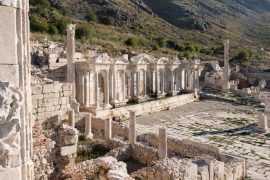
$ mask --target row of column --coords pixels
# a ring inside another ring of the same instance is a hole
[[[159,128],[159,143],[158,147],[159,153],[159,157],[160,159],[164,159],[167,158],[167,132],[165,128]],[[129,128],[129,134],[128,141],[129,139],[129,144],[136,144],[136,114],[134,111],[130,111]],[[105,120],[105,130],[104,128],[105,134],[105,139],[109,140],[110,139],[112,138],[112,119],[110,118]]]
[[[133,100],[147,99],[148,95],[147,87],[149,87],[149,95],[156,95],[156,97],[163,97],[166,93],[174,96],[182,90],[191,90],[199,89],[199,71],[196,69],[171,69],[167,75],[167,78],[165,78],[165,73],[164,69],[160,69],[151,72],[148,80],[152,83],[147,83],[147,71],[130,71],[130,80],[126,81],[126,71],[122,70],[115,70],[111,72],[111,74],[109,70],[95,71],[97,72],[87,71],[89,72],[81,71],[77,71],[77,100],[82,106],[87,107],[96,106],[96,108],[103,107],[111,107],[110,104],[114,106],[118,103],[124,103],[128,101],[128,97]],[[130,89],[126,89],[127,86]],[[165,90],[165,86],[167,87]]]

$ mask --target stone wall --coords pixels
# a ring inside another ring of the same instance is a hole
[[[149,101],[138,104],[112,109],[108,110],[98,111],[94,113],[97,117],[102,118],[115,117],[116,120],[120,120],[129,118],[129,110],[136,111],[138,116],[151,113],[158,112],[170,109],[190,103],[194,102],[196,99],[193,92],[188,94],[184,94],[172,97],[170,97],[162,99],[156,99],[152,101]]]
[[[68,114],[67,113],[69,109],[70,97],[72,95],[71,86],[70,84],[64,83],[55,82],[52,84],[44,84],[32,85],[32,100],[33,112],[34,122],[35,120],[34,126],[38,126],[42,125],[44,129],[45,128],[50,128],[52,124],[68,118]]]
[[[200,156],[204,154],[212,156],[216,158],[219,158],[219,149],[214,147],[210,145],[200,143],[192,141],[186,139],[182,140],[180,140],[176,138],[169,137],[168,140],[168,151],[172,153],[177,154],[184,157],[189,157],[191,158],[196,156]],[[144,141],[150,143],[152,147],[158,148],[158,135],[149,133],[147,134],[140,135],[137,137],[138,141]]]

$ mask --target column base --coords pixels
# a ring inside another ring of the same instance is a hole
[[[122,101],[114,101],[110,103],[114,108],[116,108],[126,106],[126,104],[128,101],[129,100],[124,100]]]
[[[160,99],[164,98],[166,95],[165,93],[161,94],[157,94],[156,93],[155,98]]]
[[[94,139],[93,138],[93,134],[91,133],[87,134],[84,135],[84,136],[86,140]]]
[[[179,93],[176,91],[172,91],[168,93],[170,96],[175,96]]]

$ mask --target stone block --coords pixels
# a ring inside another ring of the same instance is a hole
[[[60,147],[60,155],[63,156],[69,155],[73,154],[77,152],[77,145],[72,145],[74,146],[68,146]]]
[[[65,58],[59,58],[59,64],[63,65],[64,63],[64,65],[67,64],[67,59]]]
[[[14,64],[12,65],[18,64],[18,60],[17,56],[18,56],[16,49],[17,49],[16,22],[16,9],[11,7],[4,6],[0,6],[0,22],[1,26],[0,31],[0,40],[1,38],[0,45],[0,64],[10,64],[8,65]],[[1,4],[9,2],[6,0],[2,1],[1,0]]]
[[[42,91],[43,89],[41,85],[36,85],[32,87],[32,93],[33,95],[42,94]]]
[[[43,86],[43,91],[41,91],[45,94],[52,92],[54,87],[54,84],[47,84]]]
[[[72,89],[72,85],[67,83],[66,83],[62,85],[63,89],[63,91],[71,91]]]
[[[32,95],[32,100],[41,100],[45,97],[43,95]]]
[[[19,75],[19,69],[18,65],[2,65],[1,62],[2,58],[1,60],[1,54],[0,56],[0,65],[1,63],[0,70],[0,80],[3,82],[9,82],[11,86],[15,87],[19,86],[19,78],[18,73]],[[1,47],[1,36],[0,38],[0,49]],[[1,48],[0,51],[1,53]]]

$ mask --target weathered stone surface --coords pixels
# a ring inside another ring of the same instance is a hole
[[[8,6],[18,8],[23,8],[23,0],[0,0],[0,4],[6,6]]]
[[[69,155],[74,154],[77,152],[77,145],[71,145],[73,146],[68,146],[60,147],[60,154],[61,156],[65,156]]]
[[[18,63],[17,50],[16,52],[17,46],[16,27],[16,9],[11,7],[1,6],[0,7],[0,22],[1,26],[0,33],[0,40],[1,38],[0,45],[0,55],[1,53],[0,60],[0,64],[16,64]],[[4,0],[2,3],[10,3],[13,1]],[[0,3],[1,5],[1,1],[0,0]]]
[[[19,66],[17,65],[8,65],[4,64],[6,65],[1,64],[0,69],[0,73],[1,81],[5,82],[9,82],[11,86],[19,86]],[[1,62],[1,57],[0,60]]]

